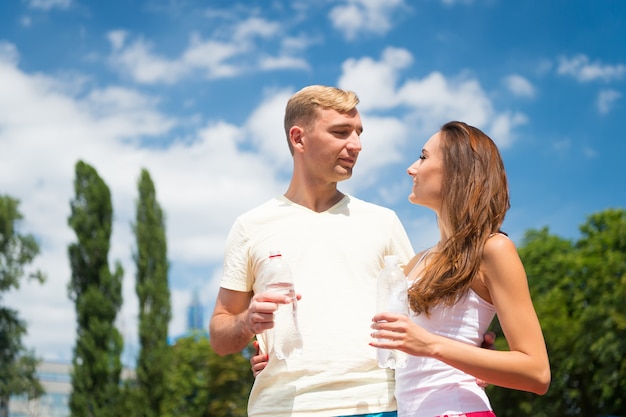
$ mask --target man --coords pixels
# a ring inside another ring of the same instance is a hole
[[[298,358],[279,360],[270,351],[266,367],[255,379],[248,405],[249,416],[395,416],[394,381],[392,371],[377,366],[375,349],[369,347],[371,318],[376,310],[376,279],[386,255],[397,255],[403,265],[414,253],[406,233],[394,211],[340,193],[337,183],[349,178],[362,148],[360,138],[363,128],[357,106],[359,100],[354,93],[326,86],[309,86],[294,94],[287,104],[285,115],[285,128],[289,148],[293,157],[293,175],[286,193],[240,216],[231,229],[226,246],[224,273],[210,325],[210,342],[219,355],[240,352],[256,334],[263,348],[267,345],[262,332],[273,327],[273,314],[281,303],[289,302],[285,296],[264,292],[257,280],[261,269],[271,250],[280,250],[293,271],[296,291],[303,296],[298,305],[298,317],[303,340],[303,353]]]

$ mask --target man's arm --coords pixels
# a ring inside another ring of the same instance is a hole
[[[220,288],[217,298],[214,311],[209,325],[210,339],[211,346],[218,355],[225,355],[240,352],[247,346],[253,336],[273,327],[274,321],[273,313],[277,310],[279,304],[285,304],[291,302],[290,298],[276,293],[266,292],[252,296],[253,292],[242,292]]]
[[[220,355],[231,354],[242,351],[254,335],[247,323],[248,309],[252,296],[252,292],[241,292],[220,288],[218,294],[213,314],[209,323],[210,343],[215,352]]]

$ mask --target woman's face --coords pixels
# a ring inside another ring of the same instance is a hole
[[[413,184],[411,193],[408,198],[411,203],[421,205],[433,209],[437,214],[441,210],[443,173],[443,157],[441,147],[441,135],[438,131],[427,141],[418,160],[407,169],[407,173],[413,178]]]

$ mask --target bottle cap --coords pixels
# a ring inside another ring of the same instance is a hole
[[[388,255],[384,257],[385,266],[386,265],[396,266],[398,264],[399,260],[398,256],[396,255]]]
[[[269,254],[269,258],[282,257],[282,255],[280,251],[278,250],[270,250]]]

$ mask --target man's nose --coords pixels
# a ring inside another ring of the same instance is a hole
[[[351,150],[357,151],[361,151],[362,147],[360,136],[355,133],[354,132],[349,139],[349,143],[348,145]]]

